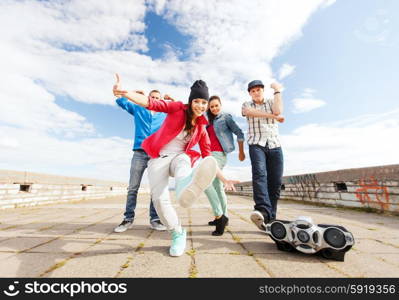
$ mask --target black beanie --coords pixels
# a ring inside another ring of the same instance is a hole
[[[191,90],[189,98],[189,102],[193,100],[194,99],[200,98],[201,99],[209,100],[209,95],[208,88],[205,81],[200,80],[196,80],[198,81],[195,81],[191,88]]]

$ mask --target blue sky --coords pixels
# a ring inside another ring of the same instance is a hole
[[[115,71],[121,74],[123,87],[148,90],[156,88],[185,102],[192,82],[199,78],[207,81],[211,94],[220,94],[226,112],[232,113],[242,128],[246,131],[246,121],[240,115],[241,102],[248,100],[246,84],[254,78],[263,80],[267,86],[273,81],[280,81],[285,87],[283,94],[286,122],[279,127],[285,158],[285,174],[298,174],[339,169],[397,163],[396,150],[398,143],[392,137],[399,133],[399,111],[397,81],[399,39],[398,2],[393,0],[377,1],[312,0],[301,4],[290,1],[253,1],[232,3],[228,1],[193,3],[181,1],[89,1],[84,5],[78,1],[27,1],[21,2],[5,1],[0,4],[2,55],[2,82],[0,89],[3,110],[0,114],[0,169],[24,170],[73,176],[102,178],[123,181],[127,180],[134,134],[133,117],[115,105],[111,91]],[[245,180],[250,180],[250,158],[243,163],[238,162],[237,153],[229,155],[228,176]],[[27,14],[24,20],[15,21],[22,10]]]
[[[178,31],[176,27],[172,25],[161,16],[152,11],[147,11],[144,21],[146,25],[145,34],[148,39],[149,50],[144,53],[154,59],[160,59],[166,54],[168,46],[180,51],[179,60],[185,60],[188,58],[186,49],[188,48],[190,43],[191,37],[183,34]]]
[[[399,47],[399,22],[394,13],[399,11],[399,3],[392,1],[362,1],[360,9],[354,9],[354,4],[359,1],[337,1],[334,5],[313,15],[303,30],[303,37],[285,49],[282,54],[272,61],[273,69],[277,69],[283,63],[287,61],[295,65],[297,70],[293,76],[287,77],[284,81],[286,88],[285,99],[291,99],[299,96],[303,87],[310,87],[316,90],[315,96],[327,100],[327,105],[311,112],[291,118],[287,125],[281,128],[290,130],[305,122],[307,118],[315,118],[315,122],[324,121],[332,121],[355,117],[359,115],[374,113],[382,113],[396,108],[399,97],[399,91],[397,87],[397,71],[399,67],[399,60],[395,57]],[[384,31],[388,40],[378,41],[378,37],[385,38]]]

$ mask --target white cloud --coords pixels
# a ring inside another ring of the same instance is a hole
[[[300,98],[296,98],[292,100],[293,107],[292,112],[295,114],[305,113],[321,107],[327,104],[324,100],[318,99],[314,97],[314,92],[315,94],[316,90],[309,88],[305,88],[303,92],[302,93],[302,97]]]
[[[29,130],[7,126],[0,126],[0,150],[1,156],[0,165],[0,169],[7,169],[23,171],[28,170],[39,172],[69,176],[87,177],[92,178],[121,180],[126,181],[126,178],[129,173],[131,154],[131,140],[122,139],[118,137],[114,137],[105,139],[101,138],[83,138],[76,141],[72,141],[54,138],[41,131]]]
[[[323,106],[326,105],[326,102],[322,100],[318,99],[317,99],[296,98],[292,100],[292,101],[294,105],[293,113],[305,113]]]
[[[0,140],[0,149],[3,148],[14,148],[14,149],[18,147],[19,145],[18,141],[15,138],[11,137],[2,137]]]
[[[105,0],[69,1],[49,1],[43,2],[30,0],[26,1],[18,1],[6,0],[1,2],[1,23],[12,25],[2,29],[2,38],[20,43],[22,38],[29,47],[32,42],[36,42],[36,46],[41,43],[57,47],[68,46],[72,49],[80,48],[87,49],[107,49],[121,42],[135,41],[131,46],[130,50],[147,49],[146,42],[142,34],[145,27],[143,20],[145,12],[144,1],[129,1],[117,0],[110,2]],[[21,16],[16,21],[16,16]]]
[[[287,64],[283,64],[279,71],[279,79],[281,80],[290,75],[294,72],[295,68],[295,66]]]
[[[241,101],[248,98],[245,88],[248,82],[256,78],[264,80],[267,87],[273,79],[270,64],[271,60],[279,54],[280,49],[301,36],[301,30],[312,13],[328,1],[307,1],[303,3],[288,1],[196,1],[160,1],[154,0],[150,2],[155,12],[163,16],[183,33],[192,37],[192,43],[188,52],[190,57],[190,63],[186,65],[188,84],[199,77],[213,84],[210,88],[217,88],[219,94],[232,101]],[[236,115],[241,114],[237,110]]]
[[[328,6],[332,5],[337,1],[335,0],[329,0],[325,2],[324,5],[325,6],[327,7]]]
[[[385,114],[360,116],[359,119],[363,119],[363,123],[359,123],[355,120],[347,120],[344,127],[338,123],[324,124],[309,124],[296,129],[292,133],[282,136],[286,165],[286,175],[290,175],[332,170],[373,166],[391,164],[397,164],[397,150],[399,146],[399,140],[391,137],[397,136],[399,129],[399,109],[393,113]]]
[[[42,130],[57,134],[68,134],[69,137],[83,134],[85,135],[94,133],[94,128],[90,123],[86,122],[85,118],[77,113],[63,109],[54,103],[54,96],[41,86],[34,83],[31,79],[21,76],[15,76],[15,74],[11,74],[0,81],[0,99],[2,99],[2,108],[0,111],[0,120],[6,123],[25,128],[29,130]]]
[[[313,97],[313,96],[316,91],[315,89],[307,88],[306,87],[302,93],[302,97],[309,98]]]
[[[19,2],[3,0],[0,4],[0,33],[2,46],[0,52],[1,69],[0,96],[2,107],[0,114],[0,122],[32,130],[41,130],[72,137],[76,135],[94,135],[95,131],[92,124],[88,123],[78,112],[73,112],[62,108],[55,103],[55,95],[66,95],[76,100],[92,103],[112,103],[111,92],[104,87],[112,85],[110,68],[121,68],[129,61],[127,51],[120,51],[122,58],[114,51],[108,50],[121,41],[140,40],[144,26],[143,20],[145,11],[144,2],[106,1],[58,1],[50,2],[28,1]],[[145,49],[147,44],[135,42],[130,50]],[[82,51],[67,51],[63,48],[78,49]]]
[[[192,44],[190,50],[191,59],[183,62],[177,60],[172,47],[164,59],[154,61],[149,57],[136,51],[147,49],[146,38],[143,34],[145,9],[144,1],[96,1],[47,2],[27,1],[23,2],[3,1],[1,5],[0,21],[2,25],[0,32],[5,46],[2,51],[5,72],[13,71],[30,79],[35,83],[40,82],[49,92],[69,96],[76,100],[91,103],[111,104],[109,88],[112,84],[114,71],[120,72],[125,84],[134,84],[148,90],[155,86],[162,85],[175,91],[178,98],[185,99],[190,85],[196,78],[201,78],[210,83],[211,90],[216,88],[231,101],[240,101],[248,97],[245,88],[248,81],[257,78],[267,81],[273,80],[269,62],[277,55],[280,48],[301,35],[301,29],[311,14],[325,1],[319,0],[308,1],[304,4],[296,4],[289,1],[254,1],[250,2],[210,1],[201,2],[175,1],[150,1],[159,13],[184,33],[191,36]],[[131,46],[128,51],[112,50],[123,44]],[[15,22],[15,17],[23,12],[25,17]],[[66,51],[65,48],[79,50],[85,51]]]

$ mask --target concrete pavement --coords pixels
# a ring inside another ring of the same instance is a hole
[[[199,277],[231,277],[235,278],[252,277],[399,277],[399,217],[351,210],[306,205],[281,201],[279,207],[279,218],[290,220],[303,215],[312,217],[316,223],[338,224],[344,226],[354,234],[356,241],[355,247],[346,254],[345,262],[328,261],[317,256],[280,252],[270,238],[256,228],[248,218],[252,208],[252,198],[229,195],[229,225],[223,237],[215,237],[210,234],[213,228],[207,225],[208,220],[213,219],[209,204],[204,196],[190,209],[176,208],[184,226],[188,231],[188,240],[186,252],[182,257],[174,258],[168,255],[170,241],[168,232],[158,232],[150,229],[148,218],[149,195],[140,195],[136,212],[134,227],[124,233],[114,233],[113,228],[122,220],[125,201],[125,197],[117,197],[31,207],[0,210],[0,277]]]

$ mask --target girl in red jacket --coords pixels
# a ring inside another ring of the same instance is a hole
[[[207,109],[209,96],[208,88],[205,82],[201,80],[197,80],[192,84],[188,105],[181,102],[167,102],[163,100],[153,100],[139,93],[115,89],[114,93],[125,97],[129,100],[150,110],[167,113],[167,117],[159,130],[143,141],[142,147],[151,158],[148,164],[148,173],[152,199],[162,223],[171,231],[172,243],[169,252],[171,256],[179,256],[183,254],[186,246],[186,231],[182,226],[170,199],[169,192],[169,176],[175,177],[176,185],[176,197],[179,204],[183,207],[189,207],[212,182],[216,175],[223,182],[226,190],[235,190],[234,185],[237,181],[227,180],[218,167],[216,161],[211,155],[209,138],[206,129],[207,121],[204,115]],[[194,170],[192,165],[202,156],[203,159]],[[201,153],[191,149],[198,143]]]

